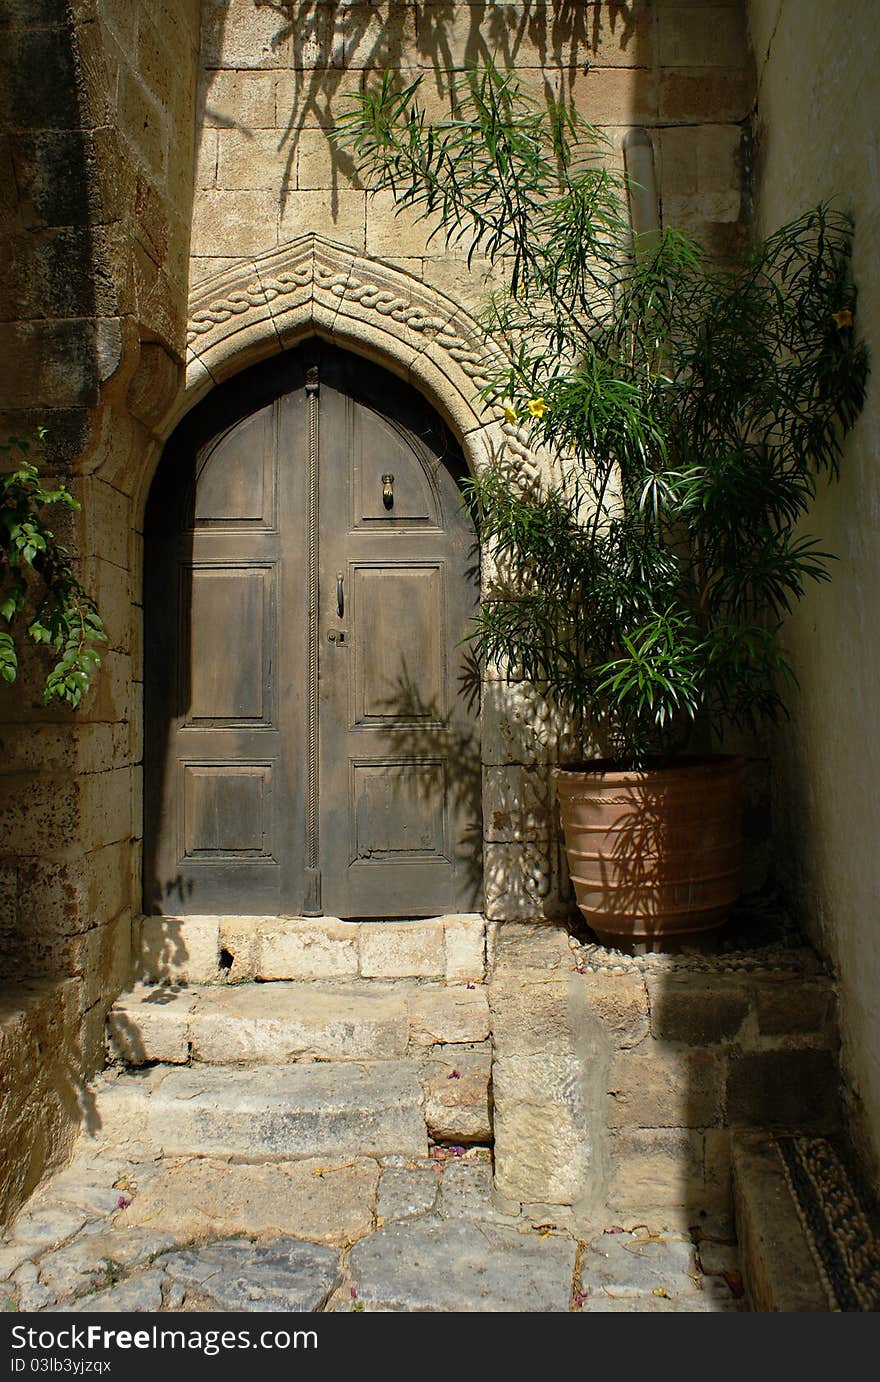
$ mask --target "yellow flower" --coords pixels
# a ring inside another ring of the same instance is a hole
[[[517,421],[517,411],[513,406],[508,405],[504,407],[504,418],[507,423],[512,424]]]
[[[536,419],[541,419],[549,409],[543,396],[529,400],[527,407],[529,414]]]
[[[832,314],[833,319],[839,329],[849,328],[853,326],[853,314],[849,309],[844,309]]]

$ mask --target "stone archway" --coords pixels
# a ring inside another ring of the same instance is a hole
[[[313,233],[201,281],[190,298],[186,382],[154,417],[151,447],[143,454],[134,505],[140,531],[147,497],[162,448],[177,424],[214,386],[314,335],[378,363],[413,385],[449,425],[472,473],[497,458],[529,480],[553,473],[552,459],[529,448],[527,433],[503,420],[498,409],[480,411],[477,395],[481,382],[478,328],[469,314],[445,294],[399,270]],[[482,793],[484,910],[487,917],[534,919],[556,917],[567,910],[548,770],[553,760],[553,715],[548,704],[524,686],[488,673],[484,678],[482,701],[483,789]]]
[[[416,387],[438,411],[457,436],[472,472],[499,453],[533,478],[548,464],[532,453],[524,431],[479,408],[476,396],[481,384],[478,325],[465,310],[442,292],[398,269],[313,233],[204,279],[189,295],[185,383],[169,402],[153,431],[156,440],[141,477],[138,511],[142,513],[160,449],[180,420],[211,388],[250,365],[294,346],[314,334],[383,365]]]

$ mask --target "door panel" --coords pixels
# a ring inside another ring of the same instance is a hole
[[[167,449],[148,506],[146,585],[145,909],[170,913],[302,914],[306,910],[341,916],[418,916],[479,906],[480,860],[478,709],[461,691],[464,639],[477,597],[472,528],[462,509],[458,482],[461,460],[442,425],[409,387],[341,352],[314,343],[223,386],[188,419]]]
[[[275,643],[273,586],[274,567],[233,569],[223,566],[200,566],[188,570],[181,602],[190,641],[188,708],[184,724],[194,727],[204,723],[238,725],[248,722],[271,725],[271,653]]]
[[[438,563],[426,567],[352,565],[351,648],[354,665],[352,683],[355,699],[354,727],[392,725],[431,720],[441,725],[447,709],[444,645],[445,636],[443,569]]]

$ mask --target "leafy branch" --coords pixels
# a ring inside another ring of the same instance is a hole
[[[558,486],[531,490],[493,468],[469,482],[468,494],[484,545],[500,574],[477,619],[474,639],[483,658],[544,685],[562,709],[582,723],[585,740],[601,724],[613,755],[634,764],[681,747],[695,723],[752,725],[785,713],[781,689],[794,678],[781,646],[781,625],[811,582],[828,580],[831,557],[803,527],[821,479],[837,477],[845,435],[862,409],[869,362],[854,330],[856,295],[851,276],[852,223],[831,205],[820,205],[723,266],[708,259],[698,241],[672,228],[634,245],[628,214],[626,178],[610,169],[604,138],[570,108],[537,105],[521,91],[516,77],[489,64],[457,77],[454,119],[431,125],[418,102],[419,81],[400,89],[390,75],[359,96],[336,137],[353,151],[368,187],[392,191],[398,206],[438,222],[431,231],[502,268],[505,285],[490,297],[479,319],[483,400],[567,460],[565,478]]]
[[[75,709],[87,693],[101,660],[97,647],[107,641],[103,623],[95,605],[75,575],[70,555],[44,521],[41,510],[58,502],[72,509],[80,509],[79,503],[63,484],[51,490],[43,485],[36,466],[29,460],[30,439],[13,437],[0,445],[0,455],[11,458],[14,468],[0,472],[0,615],[7,629],[0,629],[0,675],[8,684],[17,680],[19,658],[12,630],[18,619],[27,618],[25,633],[35,643],[50,648],[56,659],[45,680],[44,701],[57,700]],[[46,432],[39,428],[36,438],[41,441]]]

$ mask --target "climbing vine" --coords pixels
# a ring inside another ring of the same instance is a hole
[[[13,684],[19,672],[19,650],[15,641],[21,629],[36,645],[45,645],[56,657],[43,686],[45,703],[56,700],[75,709],[87,693],[101,661],[98,648],[108,640],[97,607],[76,576],[70,554],[43,520],[43,510],[56,503],[78,510],[80,505],[63,483],[52,489],[45,487],[30,457],[32,438],[12,437],[0,444],[0,456],[12,467],[0,469],[0,678]],[[36,440],[42,442],[46,429],[37,429]]]

